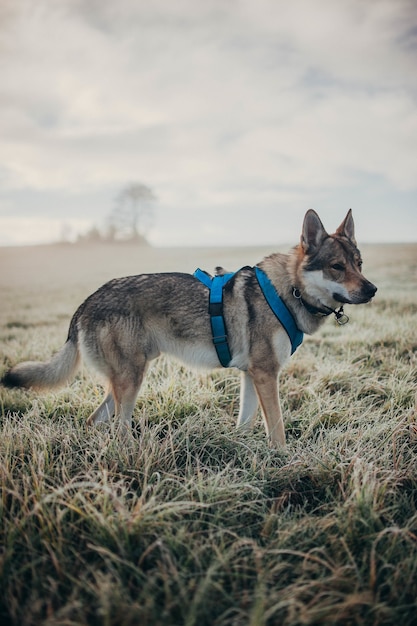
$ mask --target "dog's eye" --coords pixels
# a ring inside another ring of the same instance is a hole
[[[337,271],[344,271],[345,267],[341,264],[340,263],[336,263],[331,266],[332,268],[333,269]]]

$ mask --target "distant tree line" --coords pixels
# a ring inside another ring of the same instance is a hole
[[[94,226],[84,234],[78,237],[78,241],[91,243],[98,242],[129,242],[148,246],[147,235],[154,220],[156,197],[150,187],[141,183],[130,183],[120,191],[116,198],[114,207],[108,216],[103,227]]]

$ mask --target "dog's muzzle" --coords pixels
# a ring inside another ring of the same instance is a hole
[[[349,298],[346,298],[340,294],[336,293],[333,294],[333,298],[338,302],[345,304],[361,304],[366,303],[372,300],[375,295],[377,291],[377,287],[367,280],[362,286],[360,290],[349,293]]]

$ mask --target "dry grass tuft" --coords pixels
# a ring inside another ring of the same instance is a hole
[[[281,382],[287,425],[288,448],[285,453],[268,449],[260,423],[251,435],[236,434],[232,415],[237,413],[238,376],[230,370],[198,375],[164,358],[152,367],[136,407],[134,433],[122,446],[111,430],[86,430],[85,418],[98,403],[102,391],[87,371],[63,391],[42,396],[14,390],[0,390],[0,623],[24,626],[127,625],[273,626],[362,624],[411,626],[417,622],[417,367],[415,330],[417,246],[388,247],[389,259],[371,247],[369,277],[380,285],[375,305],[350,309],[351,323],[342,329],[330,324],[299,348]],[[59,248],[54,264],[43,267],[40,251],[27,252],[28,275],[10,273],[0,280],[0,339],[3,357],[0,372],[20,358],[45,358],[64,340],[69,317],[81,298],[93,287],[94,274],[86,278],[82,264],[65,270],[66,289],[59,284]],[[112,269],[100,257],[100,279]],[[37,286],[32,267],[43,268]],[[154,250],[141,263],[154,264]],[[126,269],[118,258],[120,273],[133,273]],[[236,254],[235,267],[246,262]]]

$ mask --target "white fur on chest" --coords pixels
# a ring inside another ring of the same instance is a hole
[[[281,328],[275,332],[272,338],[273,347],[277,362],[279,363],[280,368],[285,366],[288,362],[291,356],[291,342],[286,331],[282,328]]]

